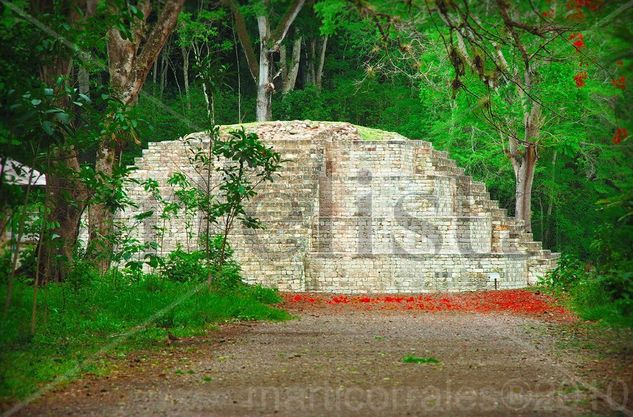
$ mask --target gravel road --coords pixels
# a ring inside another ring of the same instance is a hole
[[[130,357],[107,378],[85,378],[58,392],[50,393],[20,411],[18,415],[83,416],[375,416],[435,415],[468,416],[567,416],[607,414],[608,404],[593,387],[580,381],[575,364],[557,353],[545,323],[536,319],[502,314],[455,313],[413,313],[393,311],[319,311],[297,311],[298,319],[279,323],[252,323],[228,325],[204,338],[159,352]],[[402,363],[404,356],[438,359],[439,364]]]

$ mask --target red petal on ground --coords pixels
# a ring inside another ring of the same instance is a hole
[[[353,296],[318,293],[303,293],[299,294],[287,293],[282,294],[287,308],[294,309],[316,309],[320,308],[333,309],[343,309],[372,310],[374,303],[379,310],[410,311],[439,312],[446,311],[480,313],[506,313],[522,315],[537,316],[563,320],[569,320],[575,317],[552,297],[522,289],[516,290],[505,290],[462,293],[439,293],[420,295],[357,295]]]

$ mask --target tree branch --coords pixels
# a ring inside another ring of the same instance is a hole
[[[272,38],[271,38],[274,43],[274,47],[277,47],[284,39],[290,27],[294,21],[304,4],[306,0],[295,0],[279,23],[277,27],[273,32]]]
[[[164,4],[157,21],[153,26],[152,29],[135,62],[134,69],[136,73],[134,78],[138,88],[137,92],[143,84],[153,64],[170,34],[176,26],[178,16],[184,4],[184,0],[169,0]]]
[[[251,38],[248,32],[244,18],[240,11],[240,5],[234,0],[222,0],[222,2],[231,12],[235,20],[235,28],[237,33],[245,55],[250,73],[256,84],[258,81],[259,64],[252,44]]]

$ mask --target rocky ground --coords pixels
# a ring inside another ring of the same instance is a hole
[[[137,353],[115,363],[113,372],[107,377],[87,377],[55,392],[49,392],[17,411],[17,415],[78,416],[173,416],[326,416],[479,415],[496,416],[549,415],[554,416],[633,415],[633,364],[630,332],[607,330],[539,310],[533,314],[517,311],[465,311],[454,309],[435,311],[401,308],[380,308],[375,305],[406,304],[406,299],[401,302],[330,302],[307,296],[288,295],[286,305],[296,316],[295,320],[278,323],[229,323],[203,337],[168,341],[161,350]],[[440,363],[402,363],[406,356],[435,360]]]

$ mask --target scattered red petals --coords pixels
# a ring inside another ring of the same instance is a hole
[[[587,47],[584,41],[584,36],[580,33],[571,33],[568,39],[574,41],[572,44],[575,48],[577,52],[580,52],[581,48]]]
[[[579,87],[583,87],[586,85],[585,81],[588,77],[588,76],[587,72],[584,72],[584,71],[577,74],[573,77],[574,81],[575,81],[576,87],[581,88]]]
[[[538,315],[549,314],[565,319],[572,317],[571,313],[557,304],[553,298],[527,290],[499,290],[467,293],[437,293],[411,296],[395,295],[361,295],[355,296],[307,293],[303,294],[295,294],[289,293],[283,294],[284,299],[287,304],[298,307],[312,305],[320,307],[335,306],[360,310],[390,310],[436,312],[449,311],[482,313],[505,312],[527,315]]]
[[[619,78],[611,80],[612,85],[616,88],[623,90],[627,89],[626,88],[626,80],[624,76],[619,77]]]
[[[628,137],[628,130],[625,128],[621,127],[617,128],[612,139],[612,144],[617,144],[621,143],[622,140]]]

